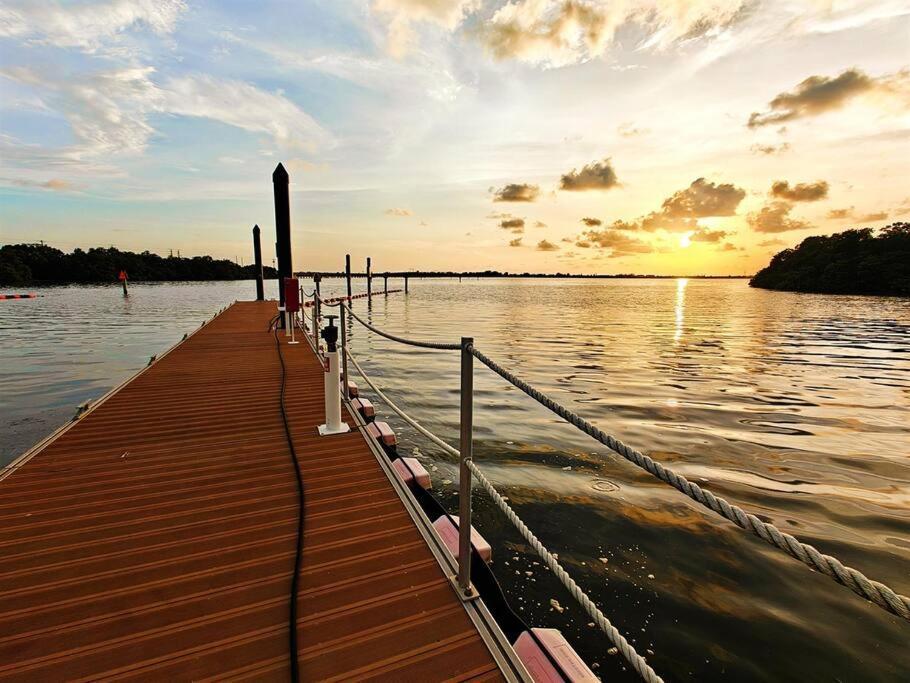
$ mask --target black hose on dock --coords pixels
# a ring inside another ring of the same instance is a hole
[[[300,679],[298,656],[297,619],[297,598],[299,583],[299,577],[302,560],[305,517],[305,491],[298,460],[291,433],[285,405],[286,368],[276,327],[274,333],[282,374],[279,403],[286,437],[294,468],[297,486],[299,506],[294,571],[291,584],[289,600],[289,651],[291,671],[291,682],[299,683]]]

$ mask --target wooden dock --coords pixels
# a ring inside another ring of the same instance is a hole
[[[0,680],[289,680],[289,594],[297,535],[298,495],[279,405],[281,369],[273,335],[267,329],[275,302],[236,303],[81,417],[15,463],[0,478]],[[304,551],[298,596],[298,658],[302,680],[495,680],[512,677],[481,604],[461,602],[450,583],[444,561],[379,456],[350,415],[351,434],[319,438],[315,427],[324,421],[322,365],[306,342],[282,348],[288,370],[286,407],[306,489]]]

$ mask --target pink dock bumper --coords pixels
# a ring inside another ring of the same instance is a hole
[[[557,629],[533,628],[533,634],[525,630],[514,643],[514,649],[535,683],[596,683],[598,679]]]
[[[351,401],[351,406],[357,411],[358,411],[365,421],[369,422],[373,421],[375,414],[375,410],[373,405],[367,398],[358,398]]]
[[[415,482],[423,489],[428,490],[432,488],[431,479],[429,473],[416,458],[399,458],[392,463],[393,467],[398,475],[406,485],[410,485]]]
[[[459,518],[455,516],[450,516],[443,515],[433,522],[433,526],[448,549],[457,560],[459,556],[459,533],[458,528]],[[472,547],[486,563],[492,562],[492,548],[473,526],[470,533]]]

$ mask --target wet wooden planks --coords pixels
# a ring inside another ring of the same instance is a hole
[[[280,366],[273,336],[265,331],[275,303],[236,303],[0,481],[0,680],[288,680],[288,597],[295,545],[298,504],[295,480],[279,409]],[[316,437],[316,426],[323,421],[322,369],[308,345],[282,346],[288,373],[286,405],[306,487],[306,529],[300,586],[298,655],[304,680],[499,680],[494,660],[359,432],[327,438]]]

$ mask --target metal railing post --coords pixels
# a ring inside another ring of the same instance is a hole
[[[314,291],[314,296],[312,310],[312,330],[314,345],[317,355],[319,355],[319,320],[318,309],[319,303]]]
[[[462,337],[461,344],[460,397],[460,467],[459,490],[459,544],[457,584],[463,600],[477,596],[471,582],[471,539],[472,517],[471,492],[472,487],[471,474],[468,464],[472,460],[473,420],[473,357],[472,353],[473,337]]]
[[[340,334],[341,344],[340,352],[341,356],[341,364],[342,376],[341,380],[342,394],[344,398],[350,398],[348,391],[348,377],[347,339],[346,326],[345,303],[339,304],[339,322],[341,330]]]

